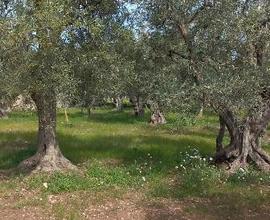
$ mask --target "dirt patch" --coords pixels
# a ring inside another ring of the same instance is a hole
[[[243,208],[239,211],[226,209],[226,203],[222,204],[210,199],[184,199],[181,201],[169,199],[150,199],[144,196],[144,194],[135,191],[120,195],[103,192],[97,193],[81,191],[81,192],[66,193],[53,195],[36,191],[30,191],[25,189],[15,190],[0,193],[0,219],[16,220],[49,219],[49,220],[66,219],[112,220],[202,220],[207,220],[226,219],[230,220],[239,219],[270,219],[270,214],[269,207],[261,207],[257,210],[250,210]]]
[[[105,196],[101,194],[85,192],[68,193],[57,195],[45,195],[45,198],[38,192],[23,190],[15,192],[7,192],[0,194],[0,219],[18,220],[41,219],[79,219],[102,220],[106,219],[115,220],[144,220],[182,219],[192,219],[184,213],[183,204],[177,202],[173,202],[169,200],[157,201],[148,201],[142,194],[135,192],[129,193],[119,197],[115,196],[109,194]]]
[[[183,204],[179,202],[174,202],[169,200],[149,201],[143,195],[139,193],[133,192],[134,193],[129,193],[120,198],[113,198],[109,197],[98,200],[94,199],[92,200],[88,198],[80,206],[81,209],[79,215],[79,219],[102,220],[108,219],[113,220],[168,220],[176,220],[199,219],[197,218],[191,218],[190,214],[187,215]],[[82,196],[81,198],[86,198]]]
[[[50,217],[49,215],[45,214],[42,208],[30,207],[26,208],[16,209],[8,209],[10,208],[4,209],[0,209],[0,218],[4,220],[19,220],[17,219],[24,220],[39,220],[45,219],[43,220],[55,219],[55,217]]]

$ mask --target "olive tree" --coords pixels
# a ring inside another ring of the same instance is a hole
[[[175,77],[167,80],[177,80],[180,84],[167,84],[173,94],[177,97],[185,97],[186,103],[203,102],[213,109],[220,117],[221,127],[217,139],[217,145],[216,162],[228,162],[230,171],[234,171],[240,167],[246,167],[250,162],[254,162],[260,169],[269,171],[270,157],[261,147],[261,139],[268,125],[270,117],[269,102],[269,14],[269,1],[215,1],[200,0],[178,1],[173,0],[165,1],[156,0],[154,1],[141,1],[149,15],[149,31],[162,36],[163,51],[171,62],[166,65],[168,69],[175,68],[179,69]],[[230,143],[226,147],[222,145],[225,129],[229,131]],[[182,99],[175,98],[174,101]]]
[[[1,38],[2,42],[1,49],[1,79],[4,83],[8,83],[10,90],[15,90],[30,94],[36,105],[38,117],[38,142],[37,151],[35,155],[20,164],[20,168],[41,171],[50,171],[76,168],[65,158],[61,152],[57,142],[56,131],[56,111],[57,97],[60,96],[70,97],[76,90],[78,83],[74,66],[77,61],[80,46],[73,37],[71,42],[66,36],[71,28],[81,28],[82,21],[80,17],[85,11],[87,7],[88,16],[93,20],[98,19],[100,20],[99,16],[112,8],[118,2],[112,1],[104,1],[101,6],[99,3],[92,5],[90,9],[87,5],[87,1],[51,1],[31,0],[27,1],[9,1],[8,10],[12,11],[9,16],[6,16],[1,19]],[[95,32],[98,22],[91,26],[91,31]],[[5,5],[7,1],[1,1],[1,5]],[[107,10],[100,10],[104,8]]]
[[[90,109],[95,105],[104,103],[104,101],[112,97],[119,100],[124,96],[124,87],[125,77],[132,67],[129,60],[126,59],[126,47],[129,47],[132,37],[132,33],[124,24],[126,19],[125,6],[122,2],[117,2],[117,7],[101,8],[100,9],[98,14],[92,12],[93,8],[91,2],[88,2],[84,7],[81,17],[81,26],[84,31],[84,35],[81,39],[77,39],[77,60],[73,68],[77,72],[76,76],[79,82],[79,94],[77,102],[83,107],[87,107],[90,114]],[[77,29],[75,31],[75,35],[82,31]],[[88,16],[90,12],[92,16]]]

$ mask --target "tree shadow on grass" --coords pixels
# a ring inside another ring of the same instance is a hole
[[[165,166],[174,162],[179,154],[190,146],[198,147],[203,153],[207,154],[211,152],[210,143],[203,139],[183,136],[176,139],[159,136],[125,135],[107,135],[80,137],[59,133],[58,138],[60,147],[66,157],[76,164],[95,159],[118,159],[124,163],[131,163],[141,158],[147,158],[150,153],[154,161],[162,161]],[[0,170],[12,168],[16,167],[20,162],[34,154],[36,150],[36,132],[14,132],[10,133],[1,132],[0,153]]]
[[[8,169],[16,167],[20,162],[34,154],[36,149],[35,148],[36,144],[34,140],[34,138],[35,134],[30,132],[1,132],[0,135],[1,136],[0,143],[0,170]]]
[[[150,113],[146,112],[144,116],[140,117],[135,117],[129,109],[119,112],[115,110],[111,109],[104,111],[93,111],[88,119],[88,115],[79,111],[77,111],[69,113],[70,120],[74,119],[78,120],[79,119],[85,120],[86,119],[90,122],[98,123],[115,124],[134,124],[140,122],[144,122],[147,124],[150,118]],[[64,113],[58,113],[58,117],[59,115],[61,119],[64,117]]]
[[[65,156],[76,163],[81,163],[85,161],[98,158],[101,159],[106,159],[115,158],[119,159],[125,163],[129,163],[139,159],[147,159],[150,153],[152,160],[161,161],[165,164],[171,164],[178,159],[179,154],[191,147],[196,147],[200,149],[203,154],[211,154],[211,148],[210,143],[199,138],[189,137],[183,136],[178,139],[174,139],[160,136],[146,135],[148,136],[138,135],[105,135],[83,138],[83,139],[61,134],[59,139],[60,141],[60,145]]]

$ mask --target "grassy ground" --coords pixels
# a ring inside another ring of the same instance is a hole
[[[181,219],[270,219],[269,203],[270,193],[270,175],[261,173],[254,170],[242,170],[232,176],[228,176],[221,170],[209,164],[214,150],[216,133],[218,128],[217,117],[212,115],[207,115],[196,121],[194,125],[182,126],[188,122],[182,118],[180,121],[175,115],[168,115],[168,125],[154,127],[147,124],[149,114],[142,118],[135,118],[129,110],[119,113],[109,109],[96,110],[89,119],[77,109],[69,109],[70,124],[66,124],[64,114],[60,111],[58,115],[58,130],[59,144],[64,154],[68,158],[83,171],[79,174],[65,174],[57,173],[53,175],[19,176],[2,177],[0,181],[0,215],[7,219],[16,219],[18,215],[22,216],[26,219],[49,218],[56,219]],[[8,119],[0,120],[0,170],[8,170],[17,166],[19,162],[35,153],[37,122],[35,113],[12,113]],[[264,139],[265,147],[269,149],[269,143]]]

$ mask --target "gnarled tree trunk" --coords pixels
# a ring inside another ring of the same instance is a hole
[[[217,138],[217,142],[216,162],[228,164],[228,169],[233,172],[240,168],[244,168],[248,166],[248,164],[252,163],[256,164],[259,169],[266,171],[270,171],[270,157],[267,152],[262,149],[260,140],[264,133],[267,127],[268,123],[270,119],[270,106],[268,106],[260,117],[247,117],[242,123],[238,122],[232,112],[228,110],[226,110],[220,114],[220,129],[219,134]],[[230,142],[228,146],[224,147],[222,143],[225,131],[225,127],[227,128],[230,138]]]
[[[159,103],[153,102],[154,101],[149,101],[149,104],[151,112],[152,112],[150,120],[150,124],[155,125],[161,124],[165,124],[167,123],[164,115],[160,107]]]
[[[157,110],[153,112],[151,116],[150,123],[150,124],[155,125],[161,124],[165,124],[167,123],[164,115],[160,110]]]
[[[37,108],[38,120],[38,148],[36,154],[30,158],[22,162],[18,167],[22,169],[28,171],[45,171],[49,172],[53,171],[62,170],[74,169],[75,167],[70,161],[63,156],[61,152],[57,143],[56,134],[56,99],[55,95],[47,93],[48,94],[33,94],[32,97],[35,103]]]

